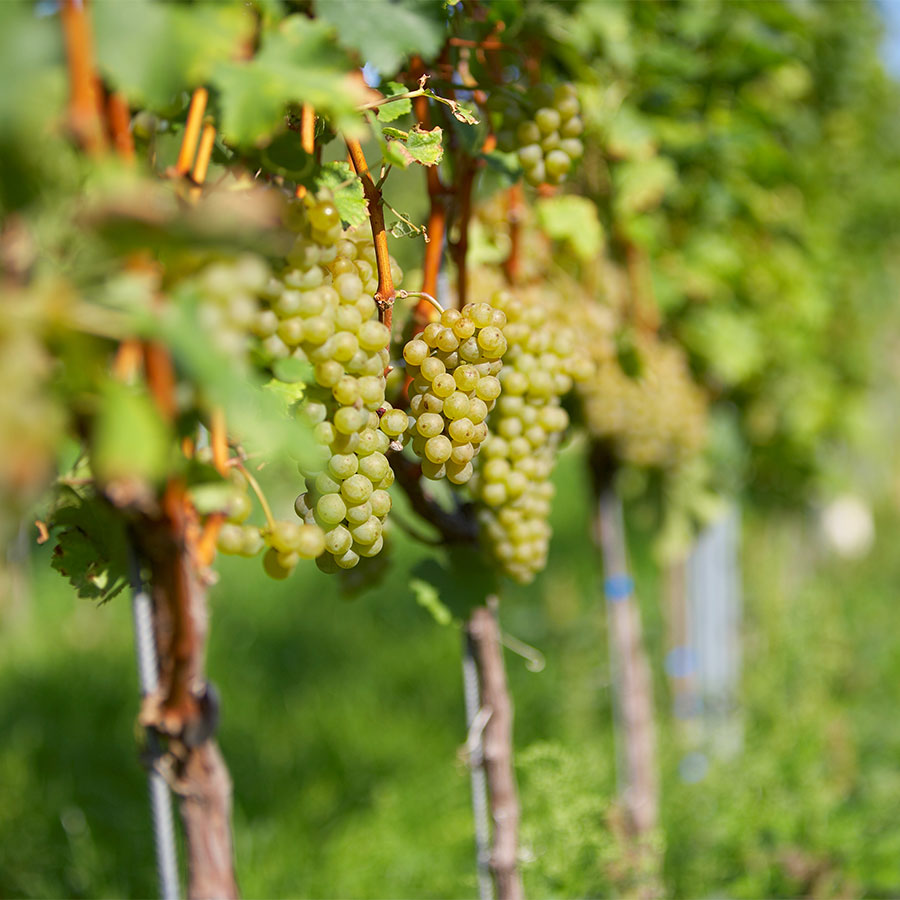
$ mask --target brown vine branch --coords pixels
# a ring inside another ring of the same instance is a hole
[[[446,190],[441,181],[437,166],[424,167],[430,207],[427,228],[430,243],[426,244],[423,265],[423,291],[433,296],[437,296],[439,275],[442,261],[447,218]],[[426,130],[431,129],[431,119],[427,99],[423,95],[416,98],[413,103],[415,116]],[[420,301],[414,312],[415,319],[421,328],[434,318],[434,312],[430,306]],[[421,57],[414,56],[411,61],[411,74],[420,80],[427,75]]]
[[[508,189],[508,217],[510,232],[510,251],[503,265],[505,277],[510,284],[516,284],[520,273],[521,236],[522,232],[521,224],[524,213],[524,194],[521,182],[517,182]]]
[[[313,106],[303,103],[301,110],[301,125],[300,129],[301,139],[301,146],[305,153],[312,155],[315,151],[315,112]]]
[[[446,544],[473,543],[477,540],[478,534],[477,524],[466,507],[454,511],[444,510],[423,488],[421,482],[421,466],[398,453],[391,453],[389,458],[397,480],[406,494],[414,511],[438,531]]]
[[[175,167],[175,175],[186,176],[191,170],[199,138],[208,99],[208,91],[201,86],[193,92],[179,153]]]
[[[462,308],[467,302],[467,272],[468,234],[472,211],[472,192],[477,165],[477,161],[467,157],[464,162],[457,193],[458,207],[458,238],[451,246],[454,261],[457,271],[457,299],[458,307]]]
[[[130,128],[130,113],[125,96],[118,92],[114,92],[109,95],[107,102],[107,118],[114,146],[119,157],[129,163],[133,163],[135,154],[133,138]]]
[[[207,123],[203,127],[201,134],[191,177],[194,183],[195,197],[199,196],[200,188],[205,182],[207,175],[215,140],[216,130],[212,124]]]
[[[84,3],[79,0],[63,0],[60,10],[67,59],[70,92],[69,111],[69,126],[81,146],[90,154],[95,156],[105,152],[107,144],[102,122],[101,97],[94,64],[92,37]]]
[[[392,309],[395,295],[387,237],[381,191],[376,185],[369,170],[361,144],[357,139],[345,138],[351,164],[361,180],[368,205],[371,226],[375,248],[378,274],[378,285],[375,299],[379,309],[379,320],[390,330],[392,326]]]
[[[639,329],[645,332],[654,333],[658,331],[660,326],[660,313],[650,284],[649,261],[644,250],[628,237],[620,235],[619,238],[624,248],[625,259],[631,303],[631,317]]]
[[[466,633],[472,647],[479,673],[482,709],[488,712],[482,736],[483,765],[487,781],[493,824],[493,842],[490,864],[499,900],[521,900],[523,892],[518,866],[518,839],[519,807],[512,760],[513,738],[513,708],[508,688],[502,652],[500,633],[495,613],[489,606],[479,606],[473,610],[466,627]],[[496,598],[490,598],[488,602],[496,610]]]

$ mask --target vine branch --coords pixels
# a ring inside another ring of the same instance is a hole
[[[393,282],[381,191],[376,184],[368,167],[362,147],[358,140],[350,137],[345,139],[351,164],[362,182],[365,196],[368,202],[370,221],[375,249],[378,274],[378,285],[375,299],[379,309],[379,320],[390,330],[392,326],[392,309],[396,291]]]
[[[431,496],[426,493],[421,484],[421,466],[398,453],[393,453],[389,458],[397,480],[406,494],[414,511],[439,531],[445,543],[474,543],[477,539],[478,533],[477,524],[465,506],[455,511],[449,511],[440,506]]]

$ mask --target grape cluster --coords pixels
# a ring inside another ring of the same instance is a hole
[[[413,451],[422,461],[422,474],[433,480],[444,478],[457,485],[467,484],[473,473],[473,461],[488,433],[486,419],[500,394],[501,384],[497,376],[502,368],[501,358],[508,347],[502,329],[507,323],[506,314],[485,303],[467,304],[462,311],[451,309],[443,311],[439,322],[429,323],[419,337],[408,342],[403,350],[407,373],[412,379],[409,385],[409,434]]]
[[[288,520],[276,520],[263,528],[245,523],[251,512],[251,503],[241,476],[235,472],[234,490],[229,500],[226,512],[226,521],[220,528],[217,543],[218,550],[225,554],[255,557],[264,547],[268,547],[263,559],[264,570],[272,577],[278,579],[286,578],[293,570],[301,559],[314,559],[325,551],[325,539],[322,529],[316,524],[301,524]]]
[[[572,84],[564,83],[554,87],[544,84],[535,88],[530,99],[533,105],[525,105],[505,98],[499,102],[503,125],[497,136],[499,149],[509,152],[515,151],[526,181],[533,185],[547,183],[556,185],[563,182],[576,161],[583,155],[584,149],[580,139],[583,129],[576,89]]]
[[[524,584],[545,566],[551,533],[548,521],[554,489],[550,479],[558,446],[570,418],[561,405],[561,398],[572,389],[574,381],[588,379],[593,371],[590,361],[579,349],[579,343],[573,331],[561,325],[555,309],[564,301],[545,285],[518,290],[516,295],[501,290],[491,299],[494,306],[506,313],[508,321],[504,331],[509,345],[500,377],[502,393],[488,421],[491,435],[485,443],[472,484],[476,497],[481,503],[480,521],[488,546],[505,573]]]
[[[625,373],[614,355],[597,360],[595,378],[579,386],[587,426],[592,435],[610,441],[622,461],[641,467],[669,468],[677,466],[698,453],[704,445],[706,428],[706,402],[702,391],[692,380],[686,360],[680,348],[649,335],[641,335],[636,346],[640,372],[637,378]]]
[[[243,361],[247,356],[253,331],[260,314],[260,297],[271,274],[267,263],[261,257],[247,253],[229,261],[217,261],[206,266],[193,278],[201,297],[198,309],[199,324],[210,337],[219,350],[236,361]]]
[[[323,540],[316,562],[324,571],[353,568],[361,557],[374,557],[383,547],[383,524],[392,502],[387,490],[394,478],[386,454],[392,440],[401,437],[408,427],[405,412],[392,409],[385,401],[385,373],[389,360],[390,331],[379,321],[373,296],[378,286],[374,247],[369,232],[342,229],[338,211],[328,197],[317,197],[291,207],[286,222],[299,234],[287,258],[288,268],[267,289],[269,303],[256,322],[265,352],[274,358],[290,356],[311,363],[313,381],[304,398],[302,413],[312,426],[319,451],[316,462],[302,466],[307,489],[295,502],[295,510],[308,527],[320,528]],[[284,555],[273,532],[272,550]],[[392,263],[395,284],[400,281],[401,271]]]

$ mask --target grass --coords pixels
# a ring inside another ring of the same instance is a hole
[[[220,741],[234,780],[236,849],[241,887],[247,897],[473,897],[475,885],[467,774],[458,752],[464,737],[458,631],[437,625],[411,597],[407,572],[423,552],[401,540],[386,581],[358,600],[343,600],[334,581],[308,567],[286,584],[271,584],[243,561],[225,560],[213,595],[209,670],[224,699]],[[747,609],[743,700],[746,746],[739,758],[714,764],[704,781],[685,785],[676,774],[683,748],[669,720],[667,685],[656,667],[663,765],[666,890],[673,896],[899,895],[900,720],[892,715],[900,695],[900,651],[895,608],[900,562],[894,552],[900,520],[887,518],[871,558],[851,566],[811,557],[795,525],[750,518],[746,524]],[[34,557],[34,597],[25,613],[4,625],[0,646],[0,897],[152,896],[156,892],[144,775],[136,762],[134,722],[137,706],[129,611],[125,597],[99,608],[73,597],[39,552]],[[615,784],[605,632],[577,455],[574,451],[561,463],[552,567],[535,585],[504,598],[504,628],[546,655],[545,671],[535,675],[512,653],[506,659],[515,700],[518,773],[522,795],[526,890],[533,897],[606,895],[622,891],[621,849],[607,828]],[[634,539],[649,648],[655,665],[663,658],[663,632],[645,538]]]

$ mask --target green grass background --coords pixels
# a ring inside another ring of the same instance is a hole
[[[475,894],[469,784],[458,750],[464,739],[459,632],[436,624],[408,592],[408,566],[427,553],[400,537],[386,582],[354,601],[339,597],[335,582],[308,565],[283,585],[270,583],[255,564],[225,559],[213,593],[209,670],[223,697],[221,744],[234,780],[236,854],[241,889],[248,897],[467,897]],[[676,769],[685,749],[669,715],[670,695],[661,667],[665,635],[647,536],[633,528],[632,542],[647,642],[655,669],[662,766],[666,894],[681,897],[900,896],[900,642],[898,609],[900,519],[890,512],[879,520],[879,538],[871,556],[859,563],[831,562],[814,549],[806,522],[766,519],[745,515],[744,752],[731,761],[716,763],[698,784],[683,784]],[[0,897],[152,897],[156,891],[145,777],[135,758],[136,681],[128,599],[123,595],[102,608],[74,597],[40,551],[32,558],[33,598],[0,631]],[[516,705],[515,741],[523,812],[524,879],[531,898],[628,895],[623,849],[609,826],[616,784],[605,627],[577,447],[560,462],[552,565],[533,587],[510,590],[503,607],[504,628],[545,653],[547,667],[537,675],[507,652],[507,667]]]

